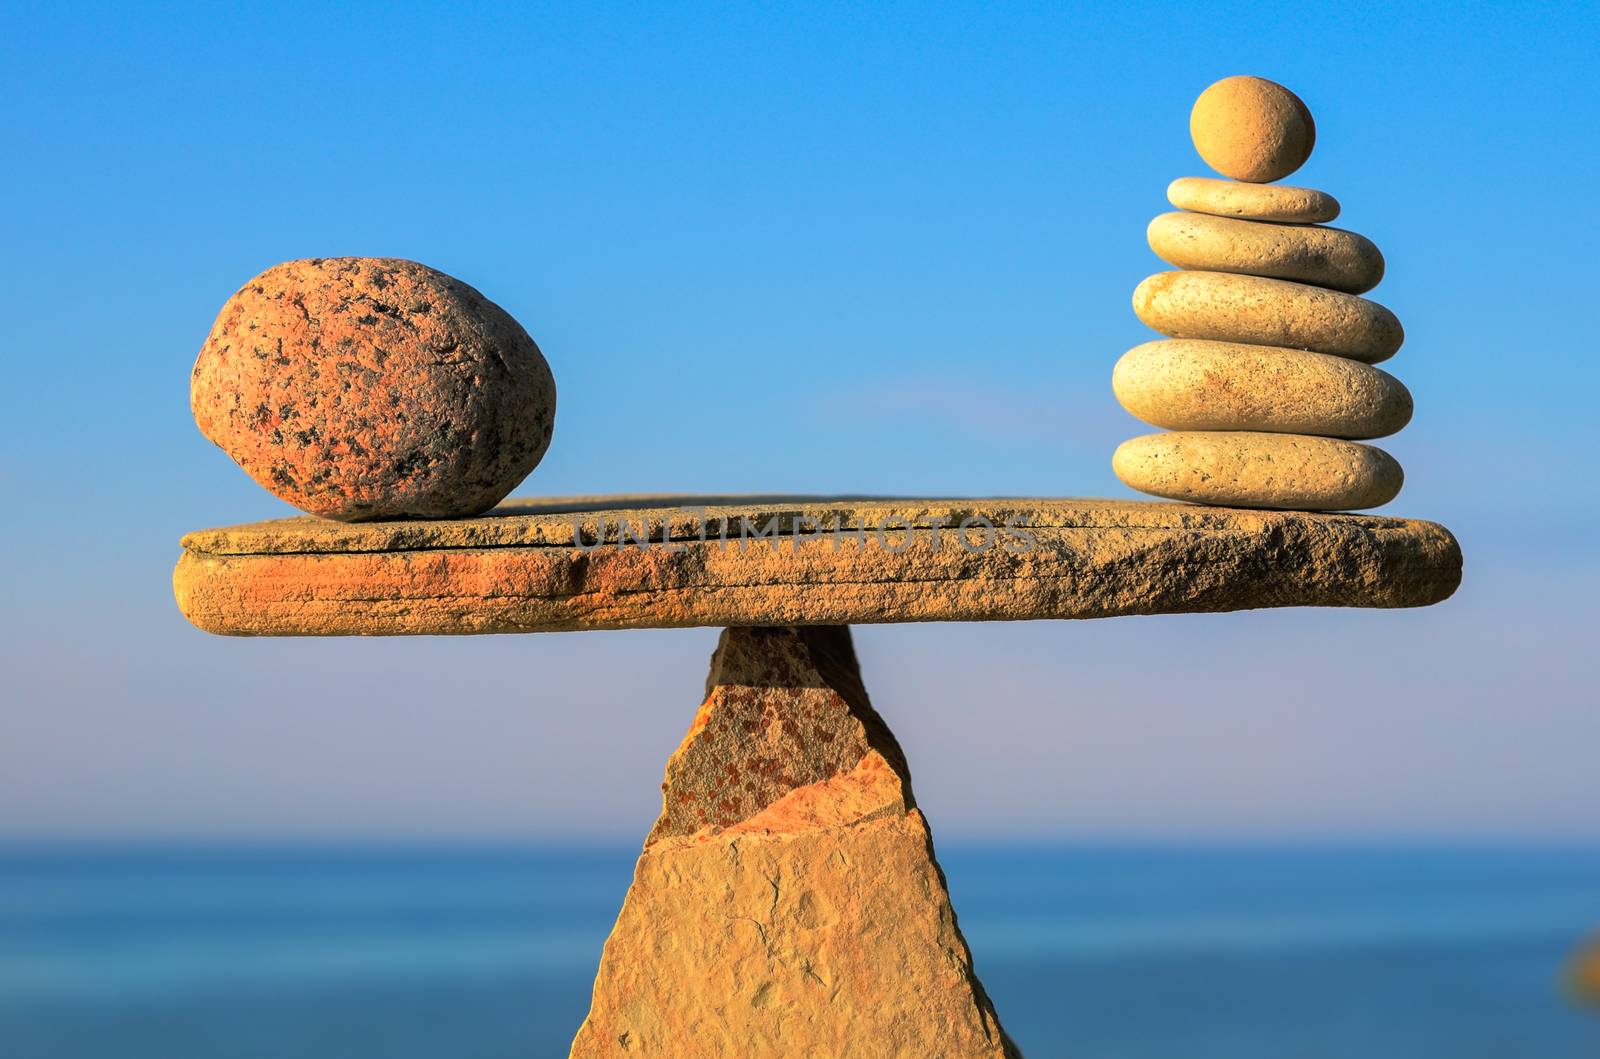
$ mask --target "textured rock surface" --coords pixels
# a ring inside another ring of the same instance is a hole
[[[1231,76],[1214,83],[1200,94],[1191,112],[1190,133],[1200,156],[1214,169],[1232,179],[1260,183],[1281,179],[1299,168],[1308,159],[1315,142],[1315,126],[1308,108],[1293,92],[1274,82],[1251,76]]]
[[[1340,205],[1334,196],[1318,190],[1284,185],[1264,185],[1201,177],[1184,177],[1173,180],[1168,189],[1168,200],[1176,208],[1206,214],[1274,222],[1317,223],[1332,221],[1339,215]]]
[[[1198,503],[1311,511],[1349,511],[1379,506],[1392,500],[1404,483],[1400,465],[1388,454],[1372,446],[1328,438],[1253,432],[1175,432],[1142,436],[1123,443],[1113,455],[1113,467],[1119,478],[1131,487],[1150,494]]]
[[[1170,337],[1250,343],[1312,350],[1374,363],[1389,359],[1402,345],[1405,335],[1398,319],[1385,306],[1357,296],[1282,280],[1217,272],[1181,271],[1159,273],[1144,280],[1133,294],[1133,307],[1141,322]]]
[[[846,628],[725,630],[713,661],[705,701],[666,770],[662,813],[646,841],[620,916],[604,948],[591,1008],[571,1048],[573,1057],[892,1057],[999,1057],[1015,1055],[974,972],[921,814],[914,804],[903,754],[865,695]]]
[[[455,517],[480,514],[506,496],[538,463],[550,442],[555,412],[555,384],[541,351],[516,321],[470,286],[418,263],[394,259],[331,258],[289,262],[273,267],[249,282],[226,302],[196,361],[191,382],[191,407],[201,430],[265,488],[299,508],[327,518],[353,520],[400,516]]]
[[[1385,261],[1377,247],[1363,236],[1345,230],[1312,225],[1271,223],[1173,211],[1156,217],[1147,228],[1147,240],[1153,252],[1177,268],[1256,275],[1290,280],[1357,294],[1374,288],[1382,279]]]
[[[1447,598],[1460,581],[1461,555],[1453,536],[1437,524],[1383,517],[1233,510],[1131,501],[1022,499],[666,498],[611,497],[555,499],[509,505],[502,514],[469,520],[342,525],[302,517],[189,534],[173,577],[178,606],[202,630],[237,635],[387,635],[554,631],[578,629],[1097,617],[1301,605],[1379,607],[1422,606]],[[964,519],[980,517],[1027,532],[1034,545],[1022,550],[1015,532],[982,551],[967,552],[951,530]],[[768,539],[738,540],[744,523]]]
[[[1286,348],[1171,338],[1143,344],[1125,353],[1113,371],[1113,389],[1124,408],[1147,423],[1174,430],[1239,430],[1306,434],[1348,438],[1377,438],[1397,432],[1407,424],[1414,408],[1410,393],[1397,379],[1377,368],[1345,358]]]

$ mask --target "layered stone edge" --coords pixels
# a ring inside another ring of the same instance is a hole
[[[1301,606],[1392,608],[1426,606],[1450,597],[1461,579],[1461,548],[1447,529],[1435,523],[1378,516],[1199,507],[1190,504],[1075,500],[796,498],[728,503],[729,498],[567,498],[509,503],[498,515],[469,520],[346,525],[296,518],[189,534],[173,576],[179,610],[202,630],[225,635],[421,635],[746,625],[817,625],[903,622],[1062,619]],[[953,533],[963,517],[1021,528],[1033,544],[1024,552],[1000,537],[988,548],[971,551]],[[831,518],[889,526],[885,531],[813,530]],[[739,540],[743,525],[759,536]]]

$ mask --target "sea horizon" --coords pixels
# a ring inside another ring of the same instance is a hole
[[[1359,1056],[1431,1059],[1501,1055],[1580,1059],[1600,1053],[1600,1018],[1561,995],[1561,969],[1576,944],[1600,927],[1600,844],[1349,843],[1302,839],[1280,842],[939,842],[956,914],[1002,1022],[1028,1056]],[[587,1007],[594,967],[630,879],[638,844],[335,839],[295,842],[0,842],[0,1036],[19,1059],[90,1059],[114,1048],[181,1059],[222,1056],[562,1056]]]

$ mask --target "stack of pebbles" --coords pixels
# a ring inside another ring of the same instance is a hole
[[[1385,261],[1373,243],[1354,233],[1322,225],[1338,216],[1338,201],[1318,190],[1267,184],[1293,173],[1310,155],[1315,135],[1312,117],[1300,99],[1279,84],[1253,77],[1229,77],[1211,86],[1196,100],[1190,130],[1202,159],[1231,180],[1185,177],[1170,184],[1167,197],[1180,211],[1158,216],[1147,229],[1150,247],[1178,270],[1150,276],[1135,291],[1133,302],[1138,319],[1169,338],[1132,348],[1117,364],[1112,382],[1119,402],[1134,416],[1168,431],[1132,439],[1116,449],[1113,470],[1130,487],[1162,497],[1215,505],[1306,510],[1351,510],[1382,506],[1399,492],[1403,477],[1399,464],[1383,450],[1351,440],[1383,437],[1403,428],[1412,416],[1412,396],[1398,380],[1371,365],[1393,356],[1404,339],[1400,323],[1386,307],[1358,296],[1379,284]]]

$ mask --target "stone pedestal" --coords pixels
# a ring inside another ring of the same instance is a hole
[[[740,1057],[744,1059],[1016,1056],[972,967],[898,743],[867,700],[846,626],[725,629],[712,662],[704,703],[666,770],[662,812],[646,841],[617,923],[604,948],[591,1008],[572,1046],[571,1056]]]

